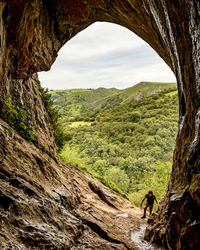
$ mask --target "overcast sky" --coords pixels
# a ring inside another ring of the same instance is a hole
[[[149,45],[132,32],[125,28],[118,25],[102,22],[104,23],[96,23],[79,33],[67,43],[63,47],[59,52],[58,56],[50,71],[38,73],[42,86],[51,89],[89,88],[108,87],[115,87],[121,89],[132,86],[141,81],[175,82],[175,76],[166,64],[154,51]]]

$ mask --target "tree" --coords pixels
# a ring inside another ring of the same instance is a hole
[[[139,111],[135,111],[129,114],[129,120],[132,122],[138,122],[141,118],[141,113]]]
[[[128,176],[124,171],[125,170],[122,170],[116,167],[112,167],[106,171],[105,176],[107,176],[108,179],[116,184],[117,184],[117,185],[125,194],[128,190],[130,180]]]
[[[94,165],[93,171],[101,175],[101,176],[105,176],[104,175],[106,171],[106,161],[104,160],[97,160]]]

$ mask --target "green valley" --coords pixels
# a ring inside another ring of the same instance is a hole
[[[67,133],[71,135],[71,140],[66,143],[60,154],[62,159],[76,166],[89,172],[94,176],[102,180],[104,183],[122,194],[126,195],[131,201],[138,205],[146,192],[150,189],[154,191],[158,199],[162,198],[166,190],[171,171],[172,157],[178,126],[178,100],[176,87],[176,83],[158,83],[142,82],[132,87],[124,90],[98,88],[100,89],[80,89],[51,91],[53,103],[60,111],[62,115],[61,121]]]

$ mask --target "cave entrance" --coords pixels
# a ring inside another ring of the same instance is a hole
[[[171,170],[172,156],[177,131],[178,117],[178,101],[175,77],[169,68],[147,43],[125,28],[115,24],[107,23],[95,23],[77,35],[67,43],[59,53],[59,57],[53,66],[51,71],[39,74],[42,85],[51,89],[53,104],[58,107],[62,114],[62,123],[70,139],[66,144],[60,154],[64,160],[83,169],[102,179],[107,185],[121,193],[128,195],[129,199],[139,206],[142,199],[149,189],[153,190],[159,200],[165,194]]]
[[[33,74],[43,70],[49,70],[62,46],[78,33],[97,21],[105,21],[119,24],[127,28],[147,42],[163,59],[170,67],[176,76],[178,85],[179,97],[179,130],[174,153],[173,172],[168,191],[158,216],[154,219],[155,224],[153,228],[148,234],[152,241],[161,243],[171,249],[197,249],[199,245],[199,212],[200,202],[199,188],[200,184],[199,171],[199,150],[200,146],[199,121],[200,92],[199,88],[200,70],[200,53],[199,46],[200,36],[199,1],[161,1],[157,0],[149,1],[125,0],[127,1],[105,0],[98,1],[94,0],[78,1],[74,0],[50,1],[20,1],[4,1],[0,4],[1,16],[1,57],[0,66],[1,76],[0,85],[1,83],[0,94],[2,98],[12,88],[21,87],[20,93],[20,102],[22,90],[29,78],[31,86],[33,80],[38,81]],[[34,112],[31,112],[27,122],[41,135],[39,124],[35,124]],[[40,144],[52,138],[41,122],[41,130],[47,132],[45,139],[38,140]],[[24,102],[29,107],[28,99]]]

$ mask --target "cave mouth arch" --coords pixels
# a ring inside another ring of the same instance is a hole
[[[172,249],[186,248],[191,249],[197,249],[199,245],[199,228],[198,223],[200,202],[199,189],[200,184],[199,171],[200,162],[199,155],[200,142],[199,125],[199,103],[200,95],[199,88],[200,64],[199,60],[200,56],[199,44],[200,40],[199,2],[194,0],[168,1],[155,0],[151,1],[125,0],[127,1],[107,0],[98,1],[94,0],[78,1],[80,0],[59,1],[53,0],[49,2],[45,0],[21,1],[1,1],[0,5],[1,21],[0,29],[1,37],[1,55],[3,60],[0,61],[1,75],[1,85],[0,92],[1,98],[5,93],[10,91],[10,87],[26,85],[26,80],[36,72],[49,69],[57,57],[57,53],[62,46],[76,34],[96,21],[106,21],[119,24],[129,29],[146,41],[163,59],[176,75],[178,85],[180,110],[179,119],[179,131],[175,148],[172,175],[167,194],[157,217],[154,228],[148,235],[154,240],[158,241]],[[176,238],[174,238],[174,229],[176,233]],[[26,9],[31,14],[27,15]]]

